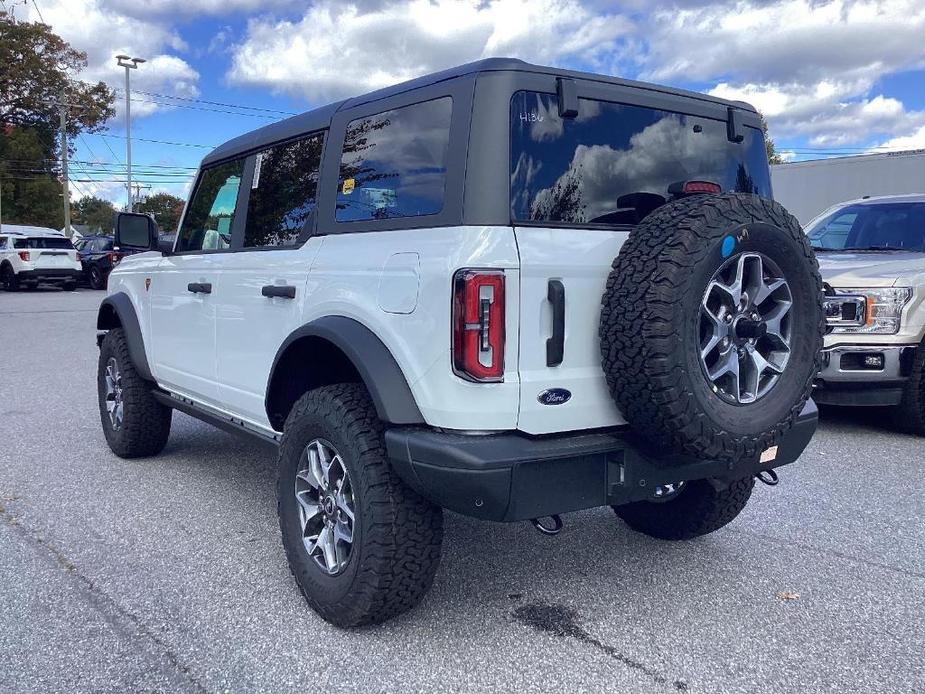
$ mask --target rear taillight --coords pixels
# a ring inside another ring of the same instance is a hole
[[[454,276],[453,291],[453,364],[455,373],[469,380],[481,382],[498,382],[503,380],[504,366],[504,334],[505,320],[504,273],[499,270],[459,270]]]
[[[121,254],[114,252],[108,252],[108,258],[112,266],[115,266],[121,259]]]
[[[18,254],[20,256],[21,260],[25,262],[29,262],[30,260],[30,252],[28,251],[19,251]]]

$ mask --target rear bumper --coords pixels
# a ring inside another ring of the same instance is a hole
[[[17,274],[17,278],[20,282],[24,281],[35,282],[65,282],[71,280],[76,280],[80,277],[82,273],[80,269],[58,268],[41,269],[25,270],[21,271]]]
[[[405,427],[388,429],[385,436],[389,457],[400,476],[419,493],[444,508],[478,518],[499,521],[516,521],[607,505],[617,505],[649,498],[657,485],[700,479],[730,480],[791,463],[798,458],[814,434],[819,413],[811,400],[779,445],[776,459],[768,463],[744,460],[736,464],[676,457],[672,460],[652,461],[633,441],[631,434],[624,430],[536,437],[514,432],[488,435],[468,435]]]

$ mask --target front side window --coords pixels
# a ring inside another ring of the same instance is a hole
[[[806,232],[814,248],[821,250],[872,250],[901,250],[925,252],[925,202],[919,203],[885,203],[849,205],[825,214],[807,224]]]
[[[578,116],[566,119],[559,117],[557,96],[533,92],[517,92],[511,101],[511,214],[514,221],[545,223],[635,225],[653,210],[676,197],[686,181],[702,181],[716,184],[724,191],[748,192],[770,197],[769,169],[762,131],[745,127],[743,143],[729,142],[726,121],[597,100],[580,99]]]
[[[324,137],[321,133],[266,149],[257,154],[249,198],[244,240],[244,248],[291,246],[298,240],[316,207],[316,197]]]
[[[176,248],[177,251],[222,250],[230,247],[231,239],[231,230],[235,214],[238,191],[243,173],[244,159],[236,159],[210,168],[203,171],[197,184],[185,215]]]
[[[443,209],[452,107],[452,98],[445,97],[392,110],[350,122],[347,127],[340,169],[335,217],[337,222],[344,222],[437,214]]]

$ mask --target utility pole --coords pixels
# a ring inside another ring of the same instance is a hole
[[[139,64],[146,62],[144,58],[131,57],[127,55],[121,54],[116,56],[118,66],[125,68],[125,97],[126,119],[126,163],[127,179],[126,183],[127,197],[127,212],[133,212],[132,186],[131,159],[131,124],[130,69],[137,69]]]
[[[64,222],[65,234],[70,239],[72,235],[70,209],[68,167],[68,147],[66,129],[66,120],[68,112],[68,105],[65,94],[62,90],[58,102],[60,125],[60,132],[62,159],[62,177],[64,209]]]
[[[137,182],[133,184],[135,190],[135,194],[133,202],[136,201],[141,202],[141,190],[144,189],[146,190],[151,189],[152,185],[143,185]]]

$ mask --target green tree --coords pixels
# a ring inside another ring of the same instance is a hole
[[[775,143],[768,133],[768,125],[766,120],[763,115],[759,113],[763,131],[764,131],[766,148],[769,164],[781,164],[785,161],[777,152]]]
[[[185,201],[181,198],[168,193],[157,193],[149,196],[135,206],[136,211],[144,213],[153,214],[160,230],[164,233],[171,233],[176,232]]]
[[[115,208],[110,201],[92,196],[87,196],[76,201],[72,207],[72,221],[76,224],[83,224],[100,233],[111,233]]]
[[[58,133],[59,121],[58,100],[63,97],[72,106],[67,121],[67,132],[72,142],[78,133],[99,131],[114,114],[113,104],[114,94],[104,83],[89,84],[78,80],[79,73],[87,66],[86,54],[73,48],[44,24],[15,21],[8,13],[0,10],[0,160],[3,218],[11,222],[28,223],[59,228],[63,225],[63,205],[58,161],[60,156]]]

